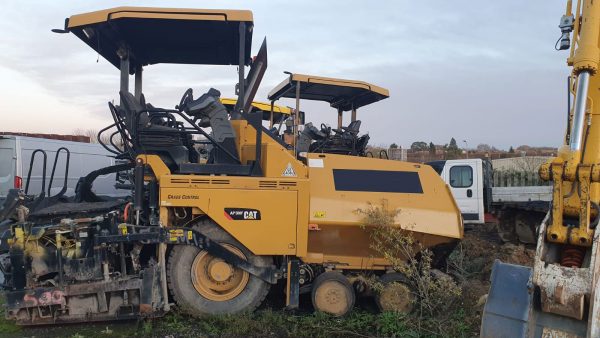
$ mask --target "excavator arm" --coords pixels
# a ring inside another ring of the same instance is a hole
[[[573,1],[569,0],[559,25],[562,34],[556,45],[557,50],[571,50],[566,63],[573,68],[569,81],[569,90],[574,99],[574,106],[569,108],[569,121],[563,145],[559,148],[558,156],[541,166],[540,177],[553,183],[553,197],[550,212],[539,227],[536,252],[533,269],[499,262],[495,262],[492,277],[492,283],[482,318],[481,337],[600,337],[600,290],[598,291],[600,272],[600,232],[595,231],[600,218],[600,106],[594,103],[600,102],[600,75],[598,71],[600,60],[600,0],[578,0],[573,13]]]

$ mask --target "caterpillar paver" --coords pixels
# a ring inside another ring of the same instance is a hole
[[[297,140],[292,141],[297,153],[328,153],[361,156],[367,156],[366,146],[369,140],[369,135],[365,134],[359,137],[361,121],[357,119],[357,109],[389,97],[389,90],[361,81],[338,79],[300,74],[289,73],[289,77],[283,81],[268,94],[272,104],[282,98],[294,98],[296,102],[296,111],[300,111],[300,100],[310,100],[328,102],[332,108],[337,109],[337,128],[332,128],[322,123],[319,130],[311,122],[304,124],[304,128]],[[347,126],[343,126],[343,113],[347,111],[351,111],[351,123]],[[298,127],[301,123],[295,118],[293,122],[292,134],[298,134]]]
[[[6,277],[7,317],[25,325],[159,316],[169,310],[172,302],[193,315],[250,311],[261,303],[273,283],[286,282],[286,306],[297,307],[300,291],[312,291],[316,309],[342,315],[352,308],[355,292],[347,277],[366,270],[390,280],[390,263],[369,248],[369,230],[361,228],[361,217],[354,211],[383,199],[390,208],[402,210],[396,222],[409,226],[419,240],[442,258],[462,236],[461,217],[448,188],[430,166],[327,153],[311,153],[299,158],[291,147],[261,125],[263,112],[251,113],[251,104],[267,65],[266,42],[253,60],[250,55],[253,20],[250,11],[121,7],[71,16],[59,32],[73,33],[121,71],[120,105],[108,104],[114,123],[102,131],[113,134],[107,147],[128,163],[98,170],[81,179],[75,201],[52,204],[36,209],[31,197],[13,189],[2,213],[2,269]],[[142,71],[145,66],[162,63],[232,65],[239,67],[236,108],[229,114],[214,88],[197,98],[189,88],[175,109],[156,108],[147,102],[142,92]],[[129,200],[103,200],[92,194],[93,179],[103,173],[129,169],[129,184],[121,185],[132,190]],[[195,146],[197,133],[203,135],[213,145],[207,160],[200,163]],[[129,75],[135,75],[134,94],[129,92]]]

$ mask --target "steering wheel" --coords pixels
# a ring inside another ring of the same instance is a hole
[[[178,106],[174,107],[180,111],[180,112],[184,110],[184,108],[189,102],[193,101],[193,92],[192,88],[188,88],[183,95]]]
[[[331,132],[331,128],[326,125],[327,124],[322,123],[321,124],[320,129],[321,127],[321,132],[322,132],[327,135],[329,135]]]

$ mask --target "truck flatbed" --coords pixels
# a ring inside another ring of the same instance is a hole
[[[492,187],[492,203],[511,203],[530,202],[537,201],[550,202],[552,198],[552,186],[526,186],[522,187]]]

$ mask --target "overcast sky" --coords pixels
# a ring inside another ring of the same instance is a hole
[[[567,67],[565,63],[567,52],[556,52],[553,47],[560,33],[557,26],[564,9],[564,0],[538,0],[466,1],[462,0],[396,1],[204,1],[44,1],[2,0],[0,8],[0,130],[48,133],[72,133],[76,128],[99,129],[110,123],[106,102],[118,98],[119,73],[116,69],[73,35],[51,34],[50,29],[63,27],[64,19],[73,14],[124,5],[168,7],[247,9],[254,11],[254,55],[264,36],[268,38],[269,66],[256,100],[266,100],[267,93],[284,78],[286,71],[367,81],[389,89],[390,98],[359,110],[363,132],[369,132],[372,144],[389,144],[393,142],[406,146],[417,140],[445,144],[454,136],[462,147],[466,139],[470,148],[484,142],[505,149],[512,145],[559,146],[565,128]],[[172,108],[189,86],[198,94],[214,86],[226,96],[232,96],[236,75],[236,67],[159,65],[146,67],[144,89],[147,100],[157,106]],[[326,104],[304,104],[308,121],[334,123],[336,113]]]

